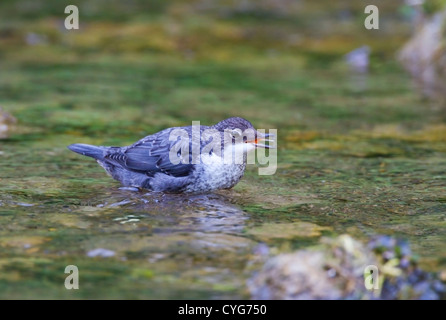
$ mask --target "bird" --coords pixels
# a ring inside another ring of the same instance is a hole
[[[77,143],[67,146],[71,151],[93,158],[100,164],[111,177],[120,182],[125,187],[132,187],[146,189],[157,192],[178,193],[198,193],[209,192],[220,189],[229,189],[236,185],[243,176],[246,168],[248,152],[258,148],[271,149],[272,145],[261,142],[273,142],[271,134],[258,132],[248,120],[238,117],[231,117],[211,126],[197,125],[168,128],[143,138],[131,145],[122,147],[104,146],[99,146]]]

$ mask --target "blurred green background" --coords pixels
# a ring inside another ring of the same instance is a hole
[[[249,298],[244,282],[250,277],[253,247],[265,242],[275,253],[313,245],[321,236],[348,233],[366,242],[373,234],[389,234],[408,239],[425,269],[438,272],[445,269],[446,157],[446,111],[434,101],[423,100],[396,59],[396,54],[413,33],[413,10],[401,1],[368,1],[380,7],[380,30],[365,30],[364,1],[220,0],[152,1],[84,1],[2,0],[0,4],[0,106],[18,120],[8,137],[0,142],[0,298]],[[105,174],[97,164],[67,151],[66,145],[77,142],[105,145],[126,145],[166,127],[189,125],[193,119],[209,125],[231,116],[245,117],[258,128],[278,128],[279,166],[275,176],[258,176],[256,168],[250,168],[244,180],[231,191],[208,198],[186,197],[138,196],[118,189],[119,185]],[[355,72],[346,63],[345,54],[366,44],[371,50],[368,72]],[[65,290],[63,270],[67,264],[79,265],[81,290]],[[71,3],[79,7],[80,30],[64,29],[64,8]],[[90,257],[86,254],[97,247],[114,251],[113,258]],[[432,12],[441,1],[427,2],[425,9]],[[228,224],[218,222],[227,218]]]

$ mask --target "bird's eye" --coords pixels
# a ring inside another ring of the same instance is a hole
[[[232,138],[236,139],[240,137],[241,133],[237,130],[235,130],[235,129],[231,131],[231,134]]]

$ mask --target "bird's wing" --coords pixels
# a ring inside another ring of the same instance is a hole
[[[161,132],[147,137],[128,147],[112,151],[105,157],[106,161],[116,164],[128,170],[142,172],[151,175],[160,172],[176,177],[183,177],[189,175],[193,169],[188,152],[181,153],[181,150],[188,150],[184,144],[190,142],[181,140],[171,141],[168,138],[168,132],[165,133]],[[178,159],[171,160],[168,153],[172,150],[179,150],[179,152],[175,151],[171,156]]]

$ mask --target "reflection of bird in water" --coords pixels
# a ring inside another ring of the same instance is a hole
[[[224,120],[211,127],[203,126],[197,126],[197,135],[193,126],[174,128],[169,128],[144,138],[129,147],[103,147],[80,144],[73,144],[68,147],[72,151],[94,158],[115,179],[121,182],[124,186],[144,188],[155,191],[180,192],[206,192],[218,189],[225,189],[232,188],[243,176],[246,166],[246,153],[258,147],[267,148],[270,146],[258,143],[265,140],[270,135],[257,132],[249,121],[237,117]],[[227,161],[227,155],[233,156],[242,155],[243,159],[231,161]],[[185,133],[186,137],[185,142],[177,138],[179,133]],[[214,147],[206,152],[202,151],[212,142]],[[172,150],[174,150],[174,157],[179,160],[176,164],[172,158]],[[248,131],[252,132],[251,138],[243,135]],[[194,155],[194,150],[198,151],[199,155]],[[206,133],[210,134],[206,140]],[[193,157],[202,155],[197,159]],[[187,144],[184,148],[181,144]]]
[[[173,194],[154,192],[134,192],[124,189],[106,188],[105,192],[100,194],[101,199],[93,198],[88,202],[99,204],[86,210],[83,219],[94,222],[88,236],[80,245],[89,255],[112,252],[115,259],[138,261],[139,270],[149,270],[157,275],[156,285],[153,289],[155,299],[164,296],[178,298],[177,291],[187,285],[187,297],[195,297],[196,291],[205,290],[221,284],[233,289],[228,297],[242,298],[236,293],[243,291],[245,284],[245,265],[256,243],[247,237],[243,231],[250,216],[224,196],[217,194]],[[209,297],[222,297],[222,291],[211,290]]]
[[[113,199],[119,201],[109,204],[102,205],[109,208],[119,207],[125,210],[124,212],[130,211],[133,215],[137,213],[142,213],[150,215],[150,219],[154,219],[158,218],[163,221],[167,221],[168,228],[159,229],[162,233],[166,231],[171,232],[192,232],[236,234],[242,232],[245,222],[248,218],[247,214],[237,206],[231,203],[225,196],[218,194],[184,195],[180,194],[150,193],[143,194],[140,192],[125,192],[126,197],[122,200],[123,190],[117,190],[113,192],[118,197]]]
[[[412,36],[406,44],[401,49],[398,54],[399,59],[405,68],[412,76],[416,85],[425,97],[434,99],[441,103],[437,105],[441,105],[445,102],[446,82],[446,49],[444,45],[444,41],[446,34],[445,23],[446,25],[446,8],[442,7],[438,8],[434,13],[427,15],[424,13],[422,5],[424,1],[418,1],[412,0],[407,3],[415,13],[413,16],[412,22],[414,31]]]

